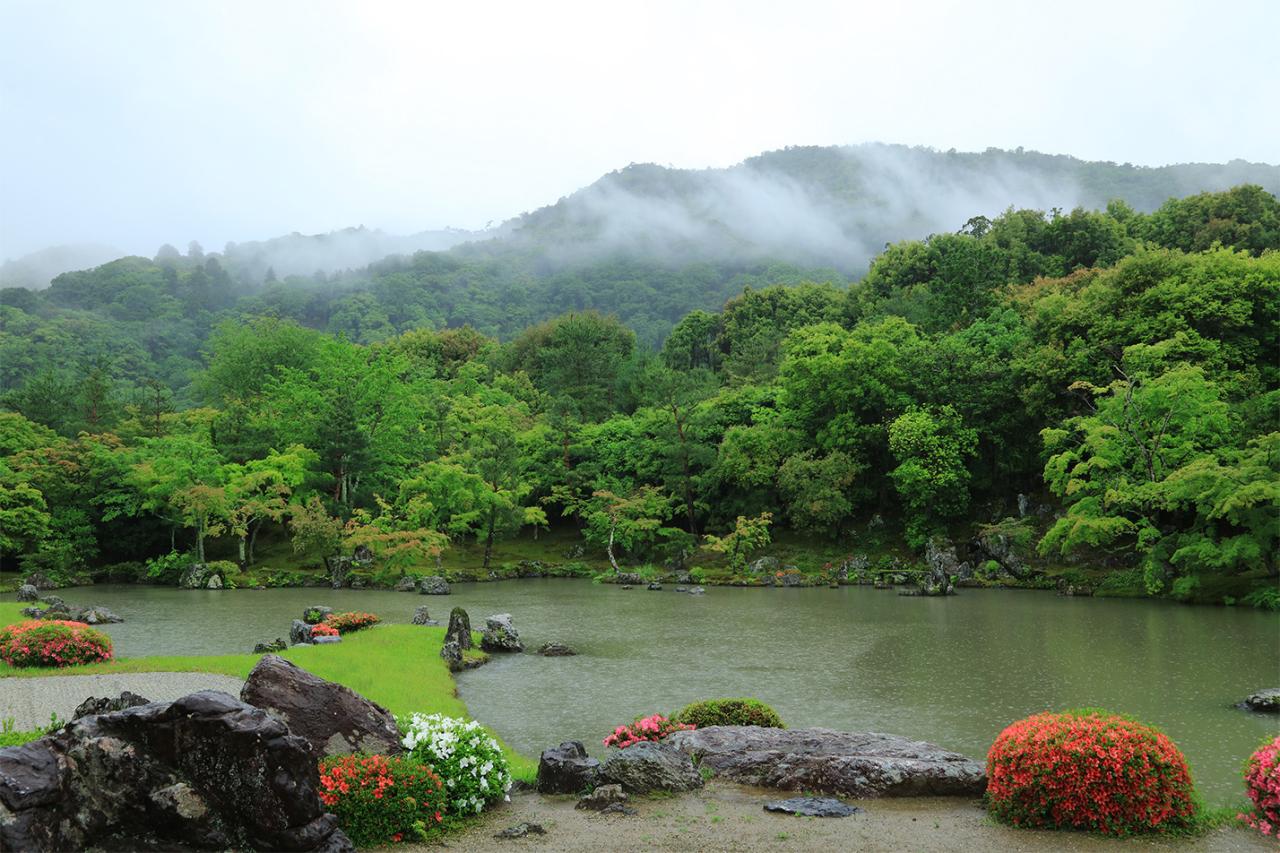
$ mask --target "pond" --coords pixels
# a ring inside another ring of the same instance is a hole
[[[582,653],[577,657],[499,656],[491,665],[458,676],[460,693],[473,715],[492,726],[516,749],[531,755],[564,739],[581,739],[596,755],[604,752],[600,741],[616,724],[653,711],[669,712],[699,698],[753,695],[775,707],[788,724],[891,732],[928,740],[981,759],[1003,725],[1037,710],[1092,706],[1121,711],[1161,726],[1187,754],[1197,781],[1210,804],[1230,802],[1241,794],[1240,765],[1260,740],[1276,732],[1280,721],[1230,707],[1256,689],[1280,684],[1280,617],[1247,609],[1195,607],[1143,600],[1065,598],[1034,591],[968,590],[948,599],[907,598],[861,586],[832,589],[709,589],[705,597],[550,579],[455,585],[453,596],[437,597],[388,592],[310,589],[210,592],[124,586],[99,586],[62,592],[71,603],[108,605],[130,621],[108,627],[122,656],[247,652],[255,641],[286,635],[290,623],[309,603],[376,612],[389,622],[408,622],[416,605],[426,604],[442,620],[454,605],[467,607],[477,628],[490,613],[511,612],[528,648],[549,640],[565,642]]]

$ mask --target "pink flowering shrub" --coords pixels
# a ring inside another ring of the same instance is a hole
[[[1280,838],[1280,735],[1256,749],[1248,761],[1245,770],[1245,782],[1247,793],[1257,809],[1251,814],[1239,814],[1239,818],[1265,835]]]
[[[112,643],[108,636],[84,623],[64,620],[35,620],[0,628],[0,660],[13,667],[61,667],[108,661],[113,657]]]
[[[673,722],[661,714],[654,714],[648,717],[640,718],[628,725],[620,725],[603,742],[605,746],[624,748],[640,741],[659,741],[675,731],[695,729],[694,725]]]

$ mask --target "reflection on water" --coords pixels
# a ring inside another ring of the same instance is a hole
[[[906,598],[864,587],[832,589],[709,589],[705,596],[633,590],[569,580],[529,580],[456,586],[450,597],[350,590],[184,591],[146,587],[102,586],[62,592],[71,603],[108,605],[130,621],[106,627],[122,656],[247,652],[255,642],[285,635],[306,604],[374,611],[390,622],[408,622],[416,605],[427,604],[439,619],[455,604],[468,608],[476,628],[490,612],[511,612],[528,648],[549,640],[563,641],[582,653],[576,657],[502,656],[485,668],[459,676],[460,691],[471,712],[528,755],[571,737],[602,753],[600,739],[618,723],[652,711],[671,711],[698,698],[751,694],[773,705],[790,725],[887,731],[930,740],[980,759],[1002,726],[1026,714],[1049,708],[1097,706],[1122,711],[1159,725],[1182,747],[1209,802],[1221,803],[1240,796],[1240,764],[1261,739],[1276,732],[1279,720],[1232,709],[1231,704],[1258,688],[1280,684],[1280,618],[1245,609],[1190,607],[1150,601],[1062,598],[1039,591],[966,590],[949,599]]]

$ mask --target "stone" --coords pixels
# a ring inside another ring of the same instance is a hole
[[[17,591],[16,595],[18,602],[34,602],[38,600],[39,596],[39,591],[37,587],[28,583],[24,583]]]
[[[445,638],[445,642],[454,641],[461,650],[471,649],[473,642],[469,615],[466,610],[460,607],[455,607],[451,611]]]
[[[706,595],[706,589],[701,586],[696,586],[688,589],[688,594],[693,595]]]
[[[204,690],[169,703],[153,703],[75,720],[54,734],[0,752],[0,850],[187,850],[258,849],[344,853],[355,849],[319,800],[317,762],[307,743],[270,715],[222,693]]]
[[[417,582],[414,578],[406,576],[400,579],[392,589],[397,592],[414,592],[417,587]]]
[[[1280,713],[1280,687],[1260,690],[1249,696],[1243,701],[1242,705],[1249,710],[1267,713]]]
[[[1031,556],[1031,549],[1027,548],[1019,549],[1008,535],[999,532],[989,531],[978,536],[969,544],[979,563],[992,560],[998,564],[1002,572],[1018,579],[1027,579],[1037,574],[1037,568],[1028,561]]]
[[[316,757],[358,752],[396,755],[403,751],[395,719],[389,711],[346,687],[320,678],[277,655],[265,655],[252,670],[241,691],[241,700],[269,712],[287,724],[291,732],[310,743]]]
[[[286,650],[289,646],[283,638],[276,638],[275,640],[267,642],[259,642],[254,645],[253,654],[274,653]]]
[[[210,576],[205,586],[208,590],[218,590],[223,589],[223,580],[221,576],[215,573],[214,575]]]
[[[439,622],[430,618],[428,607],[424,605],[416,608],[410,624],[422,626],[437,626]]]
[[[32,618],[41,618],[46,611],[45,609],[35,606],[23,608],[20,612],[25,616]]]
[[[600,769],[600,779],[605,782],[619,784],[627,793],[642,794],[657,791],[688,791],[703,787],[704,781],[689,754],[666,742],[641,741],[618,751],[609,757]]]
[[[538,578],[545,577],[548,573],[548,567],[540,561],[536,560],[523,560],[516,564],[516,575],[520,578]]]
[[[612,582],[628,586],[642,586],[646,584],[645,580],[639,573],[628,573],[618,572]]]
[[[198,562],[191,564],[184,570],[179,579],[178,586],[185,589],[196,589],[205,588],[210,576],[213,572],[207,564]]]
[[[59,588],[60,585],[42,572],[33,572],[24,579],[23,585],[35,586],[38,590],[50,590]]]
[[[350,581],[350,588],[354,590],[361,590],[366,588],[366,583],[363,579],[357,579]]]
[[[511,615],[506,613],[492,615],[486,619],[486,626],[482,634],[481,647],[484,651],[493,652],[515,653],[523,652],[524,647],[513,624]]]
[[[327,635],[315,636],[313,635],[311,643],[315,645],[332,644],[342,643],[342,636]]]
[[[89,697],[76,707],[72,714],[72,720],[76,720],[86,716],[110,713],[133,707],[149,704],[150,700],[126,690],[114,699],[107,697],[101,698]]]
[[[66,603],[56,596],[51,596],[44,600],[51,602],[48,608],[35,614],[36,618],[51,620],[64,620],[81,622],[92,625],[116,623],[122,623],[124,619],[107,608],[100,606],[83,607]]]
[[[304,609],[302,620],[306,625],[312,625],[320,623],[329,615],[333,612],[331,608],[326,606],[310,606]]]
[[[350,557],[342,556],[327,557],[325,561],[329,574],[329,584],[332,589],[339,589],[347,584],[347,579],[353,569],[353,562]]]
[[[601,810],[601,815],[610,814],[617,814],[627,816],[633,816],[638,814],[637,810],[626,806],[619,802],[610,804]]]
[[[805,585],[805,577],[797,571],[785,571],[781,579],[783,587],[799,587]]]
[[[776,812],[809,817],[833,817],[837,818],[850,816],[861,811],[836,799],[830,798],[808,797],[796,797],[788,799],[766,802],[763,807],[765,811]]]
[[[455,640],[447,640],[443,644],[440,653],[440,657],[446,662],[451,672],[459,672],[463,667],[463,653],[459,643]]]
[[[289,641],[290,645],[309,644],[312,639],[311,625],[302,620],[293,620],[290,630]]]
[[[714,771],[717,777],[744,784],[794,790],[818,791],[856,797],[921,796],[976,796],[985,792],[986,778],[983,764],[935,745],[890,734],[838,731],[822,728],[788,730],[747,726],[715,726],[673,733],[664,742]]]
[[[660,591],[664,588],[661,583],[656,581],[653,581],[647,584],[647,589],[651,591]]]
[[[497,833],[493,837],[500,839],[513,839],[525,837],[532,834],[539,835],[546,834],[546,830],[539,824],[526,822],[522,822]]]
[[[361,544],[356,547],[353,552],[352,559],[353,563],[363,566],[371,565],[374,559],[374,555],[371,549],[366,545]]]
[[[608,784],[597,787],[590,793],[580,798],[574,808],[582,810],[602,811],[614,804],[625,802],[628,798],[619,784]]]
[[[765,556],[752,561],[747,568],[749,573],[758,575],[763,574],[773,574],[781,570],[781,563],[778,558],[771,556]]]
[[[587,755],[584,745],[579,741],[569,741],[541,752],[535,786],[538,792],[545,794],[577,794],[592,788],[596,785],[601,766],[598,760]]]
[[[448,582],[442,576],[429,576],[423,578],[419,581],[418,588],[419,593],[425,595],[450,595],[450,588]]]
[[[60,596],[54,595],[40,597],[39,601],[51,608],[58,608],[63,610],[67,610],[68,606],[64,600]]]
[[[851,555],[840,564],[835,573],[835,578],[840,582],[849,582],[865,584],[870,581],[869,573],[871,566],[871,559],[864,553],[857,553]]]
[[[545,657],[576,656],[578,653],[567,645],[555,641],[545,643],[539,647],[536,653]]]

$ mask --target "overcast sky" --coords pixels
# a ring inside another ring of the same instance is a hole
[[[1229,160],[1280,161],[1280,2],[980,2],[635,2],[325,2],[160,0],[0,0],[0,257],[11,257],[58,242],[98,242],[149,255],[163,242],[220,249],[225,242],[364,224],[401,233],[448,226],[477,228],[550,202],[631,161],[686,167],[727,166],[761,151],[791,145],[885,141],[966,150],[1012,146],[1136,164]]]

